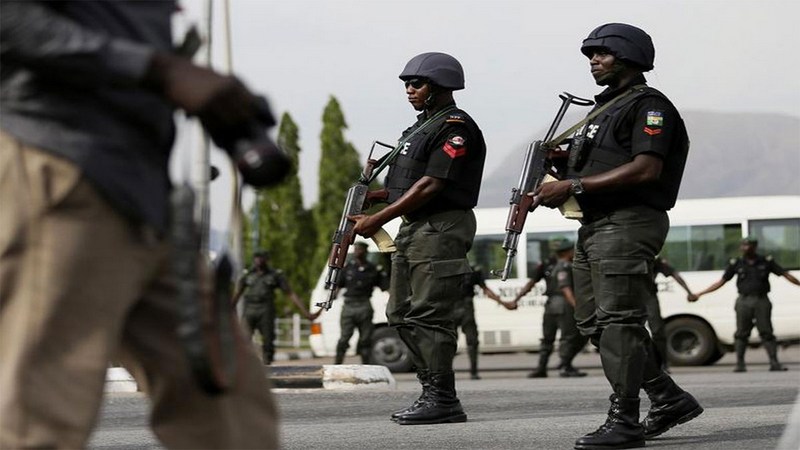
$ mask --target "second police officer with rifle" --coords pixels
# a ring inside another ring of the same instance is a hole
[[[606,422],[596,430],[578,439],[575,449],[631,448],[645,445],[645,441],[701,414],[703,409],[691,395],[680,388],[662,369],[651,339],[644,325],[647,318],[646,302],[649,297],[654,258],[663,246],[669,226],[667,211],[674,206],[688,153],[689,141],[680,113],[663,94],[647,85],[643,73],[652,69],[655,51],[650,36],[639,28],[627,24],[611,23],[596,27],[583,42],[580,50],[589,60],[591,73],[596,83],[607,88],[595,97],[597,108],[615,102],[577,131],[570,149],[570,156],[565,179],[541,185],[535,192],[534,203],[550,207],[560,206],[574,195],[583,210],[573,267],[577,303],[575,315],[580,329],[599,349],[604,372],[613,390]],[[639,392],[643,387],[651,402],[647,417],[639,423]]]
[[[467,417],[456,394],[453,367],[457,338],[452,306],[460,300],[463,277],[472,270],[466,256],[472,244],[476,230],[476,220],[472,210],[477,203],[485,157],[485,143],[481,130],[467,113],[456,107],[452,91],[464,89],[464,74],[461,64],[449,54],[433,52],[418,55],[411,59],[401,73],[409,103],[419,113],[416,123],[404,131],[398,147],[400,151],[391,165],[385,181],[389,205],[375,214],[352,216],[357,234],[370,238],[385,223],[397,217],[404,218],[394,242],[398,251],[393,254],[387,319],[409,349],[422,389],[419,400],[391,415],[400,424],[425,424],[466,421]]]

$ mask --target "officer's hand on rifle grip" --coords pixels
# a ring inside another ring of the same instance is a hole
[[[533,195],[534,199],[534,204],[540,204],[547,207],[552,208],[558,207],[567,201],[571,194],[571,180],[560,180],[553,182],[541,184],[535,191],[534,193],[528,195]]]

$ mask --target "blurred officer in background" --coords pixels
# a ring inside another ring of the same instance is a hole
[[[349,345],[350,340],[357,327],[359,335],[356,351],[361,358],[362,364],[369,364],[374,328],[373,320],[374,312],[371,302],[372,293],[376,287],[384,290],[388,289],[388,275],[383,272],[383,268],[376,265],[367,260],[367,252],[368,244],[362,241],[354,243],[354,253],[340,273],[337,285],[338,289],[345,288],[343,309],[340,318],[341,333],[336,349],[335,364],[342,364]]]
[[[672,277],[687,293],[687,300],[690,302],[697,301],[697,296],[690,289],[687,284],[678,271],[671,266],[665,258],[657,256],[654,261],[652,277],[653,281],[651,288],[652,294],[647,303],[647,323],[650,330],[653,342],[664,371],[668,372],[669,366],[667,344],[667,340],[664,320],[661,314],[660,303],[658,297],[658,287],[655,280],[659,273],[666,277]]]
[[[454,314],[456,326],[464,333],[466,339],[468,356],[470,364],[470,378],[474,380],[480,379],[478,372],[479,332],[475,318],[474,299],[476,286],[481,288],[483,294],[510,310],[510,306],[503,302],[499,296],[485,284],[485,278],[480,266],[473,266],[471,272],[464,275],[464,280],[462,286],[463,293],[462,300],[456,305]]]
[[[244,311],[243,316],[251,338],[257,329],[262,336],[262,361],[265,365],[269,365],[273,362],[275,350],[276,326],[276,300],[275,291],[279,289],[286,294],[305,317],[312,321],[317,318],[321,310],[312,315],[308,311],[303,303],[291,288],[287,278],[281,270],[270,266],[269,252],[264,251],[256,251],[253,256],[253,266],[242,275],[237,284],[237,289],[231,301],[233,309],[235,308],[240,297],[244,296]]]
[[[777,356],[777,344],[771,320],[772,305],[768,297],[770,289],[769,277],[770,273],[784,277],[793,284],[800,285],[800,281],[779,265],[770,255],[764,256],[757,253],[758,239],[751,235],[742,240],[740,248],[742,257],[731,259],[723,274],[722,278],[697,294],[697,299],[703,295],[717,290],[737,275],[737,289],[739,294],[736,300],[735,307],[737,328],[734,337],[734,342],[737,361],[734,372],[746,372],[746,367],[744,357],[752,329],[756,326],[769,359],[771,372],[788,370],[779,363]]]
[[[547,377],[547,367],[549,359],[554,347],[556,334],[560,329],[559,354],[560,358],[559,373],[560,377],[582,377],[587,375],[573,367],[572,362],[575,357],[587,343],[588,338],[582,335],[576,325],[574,315],[575,298],[573,287],[572,264],[574,253],[574,243],[567,239],[559,239],[551,242],[551,247],[557,258],[551,264],[545,263],[539,266],[544,268],[544,277],[546,281],[546,287],[545,294],[547,298],[542,324],[542,340],[539,352],[539,363],[537,368],[528,375],[529,378],[542,378]],[[515,298],[512,303],[515,307],[523,296],[531,289],[532,285],[530,282]]]

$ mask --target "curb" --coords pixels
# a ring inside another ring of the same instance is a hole
[[[390,371],[385,366],[373,365],[354,365],[324,365],[302,366],[265,366],[265,374],[275,390],[316,389],[340,390],[375,389],[396,389],[396,382]],[[116,367],[107,369],[105,392],[138,392],[138,386],[135,380],[124,368]]]
[[[396,381],[387,367],[379,365],[354,365],[325,365],[303,366],[269,366],[266,370],[268,377],[275,389],[316,389],[339,390],[374,389],[396,389]]]
[[[138,392],[138,386],[135,380],[126,369],[119,367],[115,367],[107,369],[105,388],[105,392]]]
[[[273,357],[274,361],[300,360],[301,359],[310,359],[314,358],[314,353],[310,350],[300,350],[298,351],[286,351],[276,352]]]

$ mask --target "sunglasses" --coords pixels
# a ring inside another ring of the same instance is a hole
[[[419,89],[428,84],[428,80],[424,79],[416,78],[412,79],[410,79],[405,81],[405,87],[407,88],[410,86],[415,89]]]

